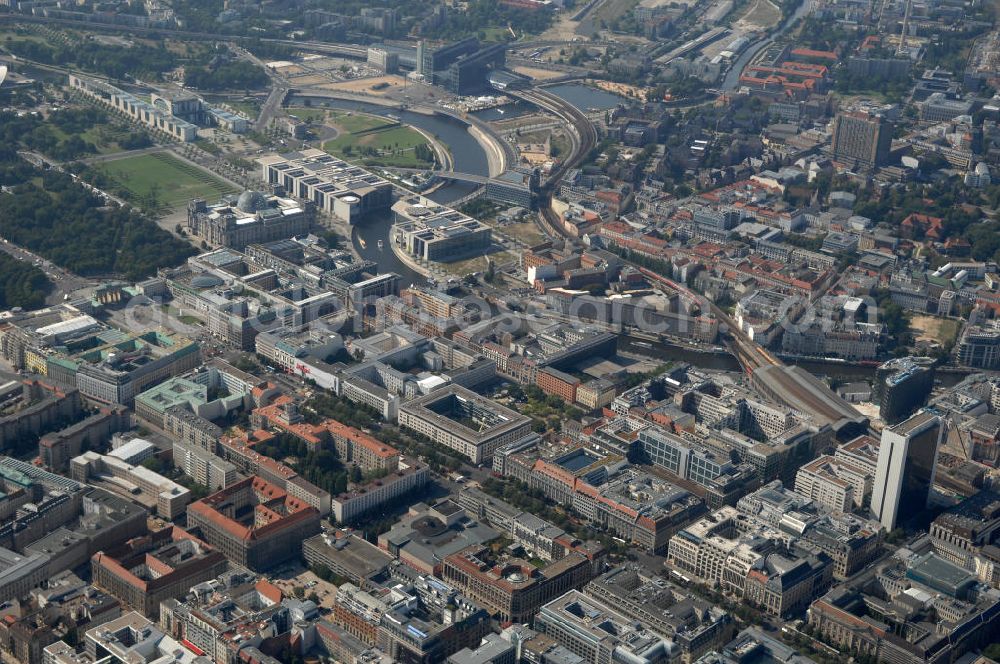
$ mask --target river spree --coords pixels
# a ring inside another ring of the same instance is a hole
[[[587,111],[591,109],[612,109],[620,104],[629,102],[626,98],[587,85],[576,83],[565,83],[543,88],[548,91],[575,106],[582,111]]]
[[[486,155],[479,143],[467,132],[467,125],[459,120],[442,115],[427,115],[420,113],[347,100],[310,98],[312,107],[361,112],[386,117],[392,116],[404,124],[413,126],[432,134],[444,144],[452,154],[455,171],[488,176],[488,163]],[[401,275],[403,284],[424,283],[426,279],[400,261],[393,252],[389,244],[389,239],[392,222],[392,212],[376,215],[371,215],[353,228],[352,242],[357,253],[364,258],[378,263],[380,272],[395,272]],[[463,197],[474,189],[474,184],[449,183],[428,196],[441,204]],[[292,96],[289,100],[290,105],[302,105],[303,100]],[[378,246],[381,239],[382,249]]]

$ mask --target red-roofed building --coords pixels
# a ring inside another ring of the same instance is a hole
[[[912,239],[922,233],[927,239],[936,240],[940,239],[943,232],[943,219],[919,213],[912,213],[905,218],[900,224],[900,235],[907,238]]]
[[[392,472],[398,469],[399,461],[399,452],[391,446],[379,441],[369,434],[334,420],[326,420],[321,426],[327,431],[335,446],[341,461],[355,463],[365,470],[384,470]]]
[[[94,584],[120,600],[123,604],[155,620],[159,617],[160,601],[185,596],[192,586],[214,578],[226,570],[227,564],[224,556],[206,543],[178,527],[169,527],[131,540],[113,549],[96,553],[91,559]]]
[[[251,416],[251,421],[254,425],[262,427],[266,425],[289,434],[306,443],[311,451],[331,447],[335,448],[342,462],[354,462],[365,470],[386,470],[392,472],[398,468],[399,452],[394,448],[359,430],[329,418],[318,424],[308,424],[298,412],[297,405],[290,396],[284,395],[274,401],[271,405],[255,409]]]
[[[200,529],[206,540],[232,561],[249,568],[260,571],[301,555],[301,542],[320,531],[320,512],[303,500],[294,497],[280,487],[254,475],[188,506],[188,521],[191,526]]]

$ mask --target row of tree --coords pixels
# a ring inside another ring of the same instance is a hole
[[[485,29],[499,27],[508,27],[519,33],[528,32],[536,35],[544,32],[553,22],[553,12],[547,9],[533,10],[526,10],[502,4],[497,0],[472,0],[467,4],[464,12],[450,12],[442,23],[429,31],[428,36],[452,40],[477,35],[484,39],[485,33],[479,34]],[[508,34],[512,40],[514,36]]]
[[[11,39],[4,42],[5,47],[18,56],[38,62],[60,66],[72,65],[82,70],[102,74],[112,78],[121,79],[131,76],[139,78],[160,78],[162,74],[175,68],[178,63],[178,55],[161,46],[135,45],[127,49],[117,46],[107,46],[94,42],[72,43],[43,42],[29,39]]]

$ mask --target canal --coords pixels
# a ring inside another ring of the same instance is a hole
[[[813,0],[802,0],[801,4],[791,16],[771,35],[749,46],[742,54],[726,74],[721,89],[725,91],[733,91],[739,87],[739,80],[743,70],[746,66],[759,52],[792,27],[796,22],[810,11]]]

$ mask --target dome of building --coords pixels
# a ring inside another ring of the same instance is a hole
[[[254,213],[266,207],[267,203],[267,198],[262,192],[249,190],[242,193],[237,200],[237,207],[241,210],[248,213]]]

